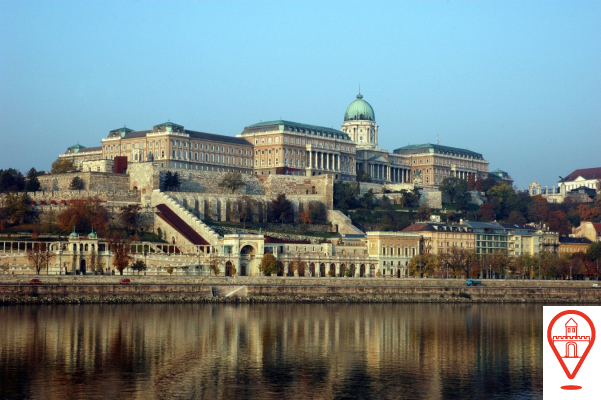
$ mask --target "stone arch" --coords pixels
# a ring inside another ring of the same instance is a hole
[[[240,254],[243,255],[253,255],[256,253],[256,249],[252,245],[248,244],[243,244],[240,249]]]
[[[345,264],[341,264],[339,270],[339,275],[340,277],[344,277],[346,273],[346,266]]]
[[[85,259],[81,259],[79,269],[81,274],[85,274],[86,270],[86,261]]]
[[[289,262],[288,265],[287,275],[290,276],[294,276],[294,264],[293,262]]]
[[[361,277],[365,277],[366,269],[365,264],[361,264],[360,267],[359,276]]]
[[[329,267],[328,276],[336,276],[336,265],[333,263],[331,263]]]
[[[321,263],[320,265],[319,276],[323,277],[326,276],[326,267],[325,263]]]
[[[315,277],[315,263],[310,263],[309,268],[309,273],[311,277]]]

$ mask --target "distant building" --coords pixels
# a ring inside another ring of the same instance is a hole
[[[472,227],[465,225],[456,225],[440,223],[429,223],[419,223],[411,225],[400,233],[410,235],[421,235],[423,242],[423,246],[422,253],[428,253],[437,255],[446,253],[453,247],[475,251],[475,236]]]
[[[588,221],[581,221],[580,226],[573,229],[574,237],[581,238],[585,238],[593,242],[601,242],[601,223],[596,223]]]
[[[473,229],[475,236],[475,246],[477,254],[481,254],[508,253],[508,231],[501,225],[497,223],[479,222],[466,221],[465,224]]]
[[[100,146],[96,147],[88,147],[78,144],[66,148],[68,149],[63,154],[59,155],[59,159],[66,159],[71,160],[74,166],[78,169],[83,169],[83,163],[89,161],[95,161],[102,160],[102,149]]]
[[[499,169],[496,170],[492,172],[489,172],[489,177],[500,181],[505,183],[512,188],[514,181],[508,173]]]
[[[585,253],[592,242],[589,239],[585,238],[563,237],[559,237],[559,253],[566,253],[571,254],[580,252]]]
[[[573,190],[583,187],[595,190],[598,190],[598,185],[601,178],[601,166],[596,168],[580,169],[576,170],[561,180],[559,182],[560,191],[564,196]]]

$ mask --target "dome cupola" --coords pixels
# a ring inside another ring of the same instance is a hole
[[[359,120],[364,120],[375,121],[375,115],[374,111],[372,107],[367,101],[363,100],[363,96],[359,93],[354,101],[348,106],[345,114],[344,121]]]

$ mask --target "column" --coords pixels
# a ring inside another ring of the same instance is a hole
[[[311,152],[306,152],[307,156],[307,167],[310,168],[311,168],[312,163],[311,160]]]
[[[324,170],[324,153],[322,152],[320,152],[320,158],[321,160],[320,165],[320,169]]]
[[[339,153],[337,156],[336,154],[337,166],[337,171],[340,171],[341,169],[341,157]]]

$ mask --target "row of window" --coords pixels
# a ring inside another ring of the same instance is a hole
[[[297,138],[292,138],[284,137],[283,141],[286,144],[290,144],[303,145],[307,144],[317,146],[333,148],[349,152],[354,151],[354,148],[351,146],[346,146],[335,143],[329,143],[316,140],[305,139]],[[265,144],[280,143],[280,138],[277,136],[273,138],[270,137],[268,138],[255,139],[255,144],[258,145],[260,140],[260,144]]]
[[[189,161],[209,162],[225,164],[230,165],[236,165],[236,157],[226,156],[222,154],[206,153],[201,153],[189,151],[172,150],[172,158],[177,159]],[[238,157],[238,166],[248,166],[248,159],[244,158]]]
[[[204,144],[196,142],[192,143],[190,143],[190,148],[215,151],[224,153],[241,154],[247,155],[250,150],[246,149],[243,150],[239,148],[232,148],[223,146],[215,145]],[[183,147],[185,148],[189,146],[187,141],[172,140],[172,147]]]

